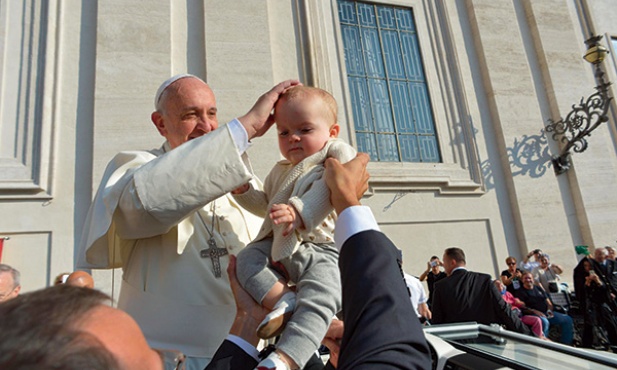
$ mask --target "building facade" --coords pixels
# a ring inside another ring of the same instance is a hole
[[[610,104],[607,121],[590,135],[586,152],[572,154],[572,167],[557,176],[550,159],[564,146],[544,130],[550,119],[558,121],[595,88],[594,68],[582,59],[590,35],[603,35],[601,42],[610,52],[602,65],[608,80],[617,81],[616,56],[613,38],[617,38],[617,6],[610,0],[379,0],[367,1],[333,0],[149,0],[63,1],[11,0],[0,2],[0,88],[0,237],[5,237],[0,260],[21,270],[25,292],[50,285],[57,274],[73,270],[82,224],[107,162],[120,150],[158,148],[163,141],[149,120],[158,84],[172,75],[189,72],[205,79],[216,92],[220,124],[248,111],[258,96],[283,79],[294,78],[330,91],[339,103],[340,136],[371,156],[371,183],[363,202],[371,207],[383,231],[404,251],[405,271],[419,276],[431,255],[440,255],[447,246],[459,246],[467,252],[469,268],[498,276],[508,255],[520,257],[539,247],[567,269],[562,280],[569,281],[577,261],[574,245],[613,246],[617,237],[617,131],[614,100]],[[257,175],[264,177],[279,156],[273,131],[256,141],[249,151]],[[121,271],[94,271],[97,287],[116,295]]]

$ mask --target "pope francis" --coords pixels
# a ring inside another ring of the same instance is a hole
[[[262,221],[241,208],[227,193],[253,178],[245,153],[250,140],[265,133],[273,123],[270,113],[278,97],[285,89],[299,83],[291,80],[280,83],[259,98],[247,114],[219,127],[215,97],[209,86],[199,78],[191,75],[177,75],[165,81],[157,91],[151,119],[159,132],[166,140],[161,148],[148,151],[131,151],[118,153],[108,165],[87,217],[80,245],[78,267],[83,268],[107,268],[122,267],[123,275],[118,307],[129,313],[141,327],[151,347],[180,350],[189,357],[186,369],[203,369],[225,337],[235,315],[235,303],[225,271],[229,254],[235,254],[256,236]]]

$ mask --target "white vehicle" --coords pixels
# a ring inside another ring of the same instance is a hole
[[[535,338],[506,330],[498,326],[488,326],[473,322],[427,326],[423,328],[431,351],[433,369],[438,370],[446,369],[451,370],[467,369],[471,370],[494,369],[557,369],[561,370],[580,369],[617,369],[617,354],[592,350],[577,348]]]

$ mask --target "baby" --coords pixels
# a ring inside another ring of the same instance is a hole
[[[334,315],[341,309],[340,277],[337,263],[338,252],[333,243],[333,234],[336,215],[329,200],[329,192],[323,178],[325,158],[332,157],[344,163],[354,158],[357,152],[350,146],[337,138],[340,128],[337,122],[337,107],[335,99],[326,91],[314,87],[296,86],[282,94],[275,106],[274,117],[276,123],[280,151],[285,159],[277,163],[266,178],[263,191],[258,191],[248,184],[234,191],[236,199],[246,209],[266,218],[259,234],[238,256],[237,274],[240,282],[256,301],[271,311],[258,328],[258,335],[265,339],[282,334],[275,351],[258,365],[270,368],[286,365],[290,368],[302,368],[320,344]],[[288,286],[288,281],[296,284],[295,293]]]

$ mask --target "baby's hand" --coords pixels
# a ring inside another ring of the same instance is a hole
[[[250,186],[249,183],[247,183],[231,191],[231,193],[235,195],[242,194],[249,190]]]
[[[274,204],[270,210],[270,217],[275,225],[283,223],[288,223],[283,232],[283,236],[286,236],[290,234],[297,228],[301,225],[301,221],[297,214],[297,212],[293,206],[285,204]]]

